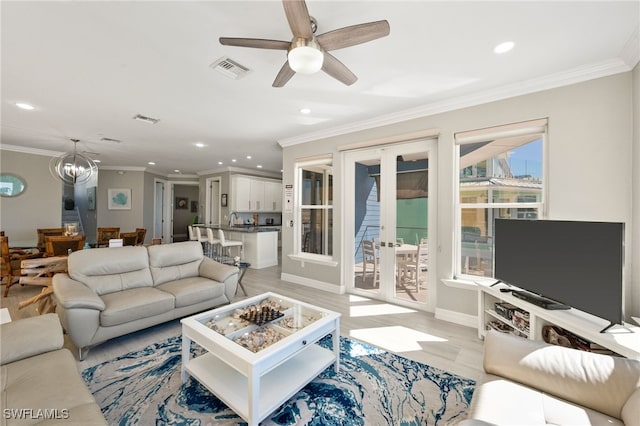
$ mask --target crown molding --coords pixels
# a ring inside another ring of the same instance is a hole
[[[47,150],[36,148],[27,147],[14,145],[0,144],[0,150],[3,150],[24,153],[38,155],[47,156],[51,157],[52,156],[58,156],[64,154],[64,152],[58,151]]]
[[[104,166],[98,165],[98,169],[100,170],[119,171],[147,171],[147,168],[145,167],[122,166]]]
[[[635,28],[635,30],[630,37],[627,42],[624,46],[620,54],[621,57],[628,66],[632,69],[640,62],[640,26]]]
[[[247,168],[229,166],[227,167],[213,169],[197,172],[198,176],[206,176],[215,174],[228,172],[232,173],[236,173],[247,174],[255,176],[272,177],[272,178],[281,179],[282,175],[281,173],[263,170],[259,170]]]
[[[570,85],[629,71],[633,68],[626,60],[616,58],[543,77],[527,80],[496,88],[482,91],[472,94],[434,102],[418,107],[327,129],[320,130],[278,140],[278,144],[283,148],[318,140],[342,135],[398,123],[437,114],[488,103],[551,89]]]

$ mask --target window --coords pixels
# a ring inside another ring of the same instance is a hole
[[[542,218],[544,194],[543,175],[543,147],[546,129],[546,119],[456,134],[459,162],[456,244],[457,249],[456,264],[456,275],[467,275],[489,277],[493,277],[493,224],[495,218],[532,219]]]
[[[296,164],[298,200],[296,216],[298,219],[296,228],[296,253],[305,254],[332,257],[333,213],[333,181],[332,162],[330,158]]]

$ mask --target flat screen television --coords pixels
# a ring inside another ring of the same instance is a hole
[[[607,320],[611,323],[603,331],[614,325],[623,323],[623,283],[624,223],[540,220],[495,219],[494,235],[495,279]]]

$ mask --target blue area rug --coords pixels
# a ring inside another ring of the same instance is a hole
[[[260,424],[263,425],[446,425],[455,424],[464,419],[473,393],[475,382],[385,351],[367,344],[342,337],[340,372],[336,374],[331,366]],[[181,337],[177,336],[162,342],[84,370],[82,374],[110,425],[134,425],[247,425],[244,421],[192,377],[182,386],[180,375],[181,359]],[[326,337],[319,343],[328,348],[332,348],[332,339]],[[193,342],[191,351],[196,355],[204,351]]]

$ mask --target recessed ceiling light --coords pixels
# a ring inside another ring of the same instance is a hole
[[[258,168],[262,168],[262,165],[257,164],[259,165],[255,166]]]
[[[19,108],[20,108],[24,110],[34,110],[35,108],[34,106],[26,103],[17,102],[19,103],[14,104]]]
[[[148,162],[148,165],[156,165],[156,163],[152,161]]]
[[[101,160],[96,159],[92,161],[96,162],[94,163],[101,163]]]
[[[201,148],[205,147],[205,144],[200,142],[196,143],[195,142],[195,146]]]
[[[311,113],[311,109],[309,108],[302,108],[301,110],[300,108],[300,113],[305,114],[309,114]]]
[[[222,165],[224,163],[222,161],[218,161],[218,165]]]
[[[497,54],[505,53],[509,51],[513,48],[515,44],[511,41],[507,41],[499,44],[494,48],[494,52]]]
[[[245,159],[250,159],[253,157],[249,155],[245,157],[247,158]]]
[[[173,171],[176,173],[180,173],[180,170],[176,169]]]
[[[235,158],[231,160],[233,163],[237,162],[237,161]]]

